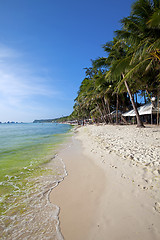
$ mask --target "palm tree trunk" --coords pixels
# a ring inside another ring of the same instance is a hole
[[[107,113],[105,105],[104,100],[102,97],[101,100],[104,112],[105,123],[107,123],[106,117],[107,119]]]
[[[144,127],[144,126],[141,120],[136,106],[133,98],[129,87],[127,81],[125,80],[124,82],[127,90],[130,97],[131,102],[136,115],[137,123],[137,127]],[[124,78],[124,74],[122,74],[123,79]]]
[[[125,118],[121,115],[121,119],[125,124],[129,124],[128,123]]]
[[[157,99],[157,125],[159,125],[159,95],[160,97],[159,92],[158,90]]]
[[[111,113],[110,111],[110,107],[108,99],[104,97],[105,103],[107,105],[108,115],[109,122],[112,123],[112,120],[110,112]]]
[[[138,106],[137,93],[135,93],[136,102],[136,106]]]
[[[146,99],[146,95],[144,90],[143,97],[144,95],[144,99],[145,105],[147,103]]]
[[[106,122],[105,118],[104,117],[103,112],[102,112],[100,107],[98,103],[97,104],[98,108],[102,118],[103,118],[103,121]]]
[[[118,94],[117,92],[117,96],[116,107],[116,124],[118,124],[118,109],[119,101]]]

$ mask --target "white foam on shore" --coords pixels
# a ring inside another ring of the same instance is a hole
[[[49,199],[49,195],[53,188],[57,187],[60,182],[63,181],[64,177],[68,175],[64,164],[61,158],[56,154],[54,158],[47,164],[45,165],[45,169],[51,169],[55,171],[55,175],[39,176],[34,179],[30,179],[30,181],[33,181],[33,185],[26,194],[22,197],[21,202],[20,209],[15,207],[18,207],[18,203],[13,205],[12,209],[8,209],[2,217],[0,221],[1,235],[1,239],[6,240],[28,239],[37,240],[41,239],[52,240],[63,240],[63,237],[60,231],[58,215],[59,215],[59,207],[51,203]],[[14,213],[14,208],[16,209]]]

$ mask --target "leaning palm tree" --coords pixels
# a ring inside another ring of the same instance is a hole
[[[107,47],[109,45],[110,47],[105,49],[109,52],[109,56],[108,59],[110,63],[110,69],[108,73],[106,74],[106,78],[109,78],[115,81],[117,85],[117,89],[119,89],[122,83],[124,83],[126,87],[128,94],[129,94],[132,105],[135,111],[136,116],[137,120],[137,126],[140,127],[144,127],[144,126],[141,120],[131,92],[127,79],[125,79],[125,76],[131,68],[132,66],[130,65],[131,57],[132,57],[130,48],[124,41],[117,39],[119,38],[114,38],[114,42],[113,40],[111,45],[107,43]],[[131,83],[131,79],[129,79],[130,81]]]
[[[128,46],[132,46],[132,51],[131,55],[132,57],[130,61],[130,66],[132,63],[132,67],[125,77],[125,79],[134,75],[139,72],[141,75],[145,75],[151,71],[154,71],[154,74],[158,75],[153,80],[159,82],[160,78],[160,69],[159,65],[160,59],[160,0],[138,0],[133,4],[131,14],[130,16],[121,20],[122,25],[122,29],[116,32],[119,38],[126,42]]]
[[[96,61],[92,61],[92,67],[86,70],[86,75],[88,79],[81,85],[77,100],[79,105],[84,112],[87,110],[92,111],[97,103],[99,110],[103,115],[103,108],[104,102],[101,100],[106,98],[110,106],[112,101],[112,93],[116,92],[117,96],[123,90],[124,91],[123,85],[125,86],[130,97],[137,119],[137,124],[139,127],[143,127],[143,123],[142,123],[139,115],[132,95],[140,90],[150,93],[154,93],[158,95],[158,89],[160,89],[160,22],[160,0],[138,0],[133,4],[130,16],[121,20],[122,26],[121,30],[116,31],[116,38],[104,45],[104,49],[108,54],[108,58],[101,58]],[[112,85],[110,90],[107,85]],[[92,103],[94,106],[92,109]]]
[[[125,62],[127,69],[122,74],[122,80],[125,84],[127,89],[129,90],[127,84],[131,79],[135,78],[135,75],[139,75],[143,76],[143,85],[150,86],[149,80],[151,75],[155,77],[152,80],[152,86],[157,86],[157,90],[158,89],[160,77],[160,69],[159,65],[160,59],[160,15],[159,17],[160,9],[160,0],[139,0],[133,4],[131,14],[130,16],[121,20],[122,25],[122,29],[120,31],[116,31],[118,38],[129,46],[126,56],[123,60],[118,63],[120,69]],[[137,83],[140,81],[138,79]],[[146,81],[144,84],[144,79]],[[136,111],[135,107],[133,106]]]

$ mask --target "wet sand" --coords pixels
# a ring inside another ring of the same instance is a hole
[[[130,140],[124,131],[128,129],[123,129],[123,134],[117,135],[118,145],[114,144],[107,147],[108,142],[112,142],[117,141],[112,132],[122,130],[115,126],[103,126],[102,127],[91,126],[79,128],[70,145],[70,147],[60,152],[59,155],[65,163],[68,175],[51,193],[50,198],[53,203],[60,207],[60,211],[59,218],[61,231],[65,240],[107,240],[138,240],[142,239],[149,240],[160,240],[160,234],[159,189],[159,179],[156,175],[156,180],[152,182],[151,188],[149,180],[151,175],[150,171],[146,171],[142,164],[137,164],[132,159],[124,158],[113,151],[113,146],[117,149],[122,148],[126,151],[132,151],[134,145],[138,152],[138,143],[133,142],[133,147],[130,143],[130,150],[126,145],[122,146],[125,141]],[[137,130],[136,135],[140,134],[142,138],[146,135],[153,138],[150,142],[154,143],[154,131],[160,131],[153,129],[153,131],[149,130]],[[128,130],[130,134],[136,132],[134,127]],[[76,137],[81,141],[82,145],[75,139]],[[143,150],[147,152],[148,146]],[[142,157],[144,160],[144,153]]]
[[[60,227],[62,234],[66,240],[77,240],[88,239],[89,235],[89,231],[94,223],[94,219],[98,213],[97,214],[98,209],[97,207],[100,203],[101,196],[103,191],[106,180],[103,170],[96,166],[94,162],[82,153],[82,147],[79,141],[74,139],[69,148],[62,151],[57,155],[62,158],[66,166],[68,176],[51,192],[50,197],[51,202],[55,204],[60,207],[60,212],[59,216],[60,222]]]

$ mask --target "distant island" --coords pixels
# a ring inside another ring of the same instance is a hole
[[[19,122],[9,121],[7,122],[0,122],[0,124],[20,124],[24,122]]]
[[[55,123],[67,121],[69,116],[65,116],[63,117],[51,119],[48,119],[34,120],[33,123]]]

